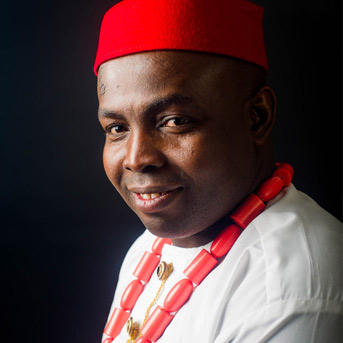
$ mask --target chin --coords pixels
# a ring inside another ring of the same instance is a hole
[[[149,221],[145,218],[140,218],[142,222],[146,229],[154,235],[162,238],[177,239],[182,238],[189,235],[189,231],[187,225],[183,225],[180,221],[172,220],[164,220],[161,218],[155,217],[153,218],[149,218]]]

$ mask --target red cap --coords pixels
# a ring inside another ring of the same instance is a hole
[[[124,0],[111,8],[105,15],[101,26],[98,49],[94,67],[94,71],[96,75],[99,66],[106,61],[118,57],[140,52],[159,50],[177,50],[205,52],[229,56],[254,63],[268,70],[263,33],[263,8],[245,0]]]

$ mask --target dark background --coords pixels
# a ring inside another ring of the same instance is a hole
[[[7,329],[1,332],[2,342],[99,343],[110,306],[121,261],[129,245],[144,228],[115,192],[104,173],[101,158],[104,137],[97,119],[96,79],[92,70],[101,18],[114,2],[89,0],[21,1],[5,2],[1,8],[1,104],[0,108],[1,172],[0,202],[1,210],[1,248],[4,253],[2,271],[1,322]],[[269,82],[278,95],[278,116],[275,128],[275,151],[277,160],[291,163],[295,169],[294,186],[308,194],[331,213],[341,219],[341,49],[340,8],[331,0],[281,1],[257,1],[265,7],[265,35],[270,67]]]

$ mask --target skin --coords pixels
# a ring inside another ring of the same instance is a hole
[[[224,57],[201,53],[170,51],[155,51],[127,56],[108,61],[101,65],[98,80],[99,120],[106,133],[106,140],[103,153],[104,168],[109,179],[128,205],[138,216],[149,231],[158,236],[171,238],[174,245],[182,247],[196,247],[211,241],[229,222],[229,212],[249,194],[255,190],[262,181],[271,175],[274,166],[270,133],[274,121],[276,101],[273,91],[264,84],[264,76],[260,68],[248,63]],[[155,211],[143,211],[137,204],[137,193],[160,191],[173,189],[172,201]]]

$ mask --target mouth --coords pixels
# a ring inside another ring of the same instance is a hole
[[[134,199],[135,207],[140,211],[147,214],[152,213],[156,213],[166,209],[168,207],[175,201],[184,188],[181,187],[177,187],[166,190],[156,189],[132,190],[131,191],[134,195]]]
[[[169,192],[163,192],[159,193],[134,193],[143,200],[152,200],[160,197],[168,193]]]

